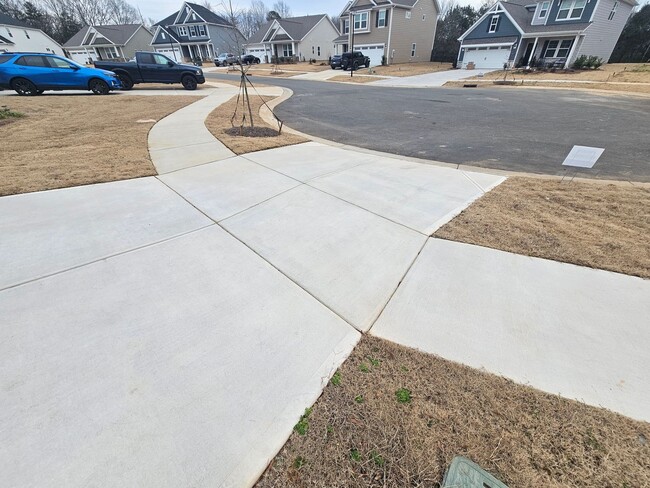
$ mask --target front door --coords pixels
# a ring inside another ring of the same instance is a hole
[[[529,63],[532,52],[533,46],[534,46],[534,42],[528,42],[524,55],[522,58],[522,65],[528,65]]]

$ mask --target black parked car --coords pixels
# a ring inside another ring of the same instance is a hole
[[[240,59],[242,64],[250,65],[251,64],[258,64],[261,62],[260,58],[253,56],[255,55],[248,54],[247,55],[243,55]]]
[[[330,65],[332,69],[340,68],[342,67],[341,64],[342,56],[340,55],[333,55],[330,61]]]
[[[194,66],[179,64],[161,54],[153,52],[136,52],[135,61],[127,62],[118,62],[98,61],[94,63],[96,68],[112,71],[120,79],[123,90],[130,90],[135,84],[146,83],[163,83],[168,84],[181,83],[186,90],[195,90],[198,84],[204,84],[205,80],[202,70]]]
[[[349,69],[357,70],[364,65],[367,69],[370,65],[370,58],[364,55],[359,51],[355,51],[353,52],[347,52],[342,54],[341,61],[341,65],[342,69],[346,71]]]

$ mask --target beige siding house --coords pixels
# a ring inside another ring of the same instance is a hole
[[[311,59],[320,60],[328,60],[334,53],[334,40],[339,36],[339,32],[332,22],[328,15],[323,14],[273,20],[262,26],[248,41],[245,45],[246,54],[251,54],[259,58],[262,63],[271,62],[276,58],[293,58],[303,61]]]
[[[429,61],[434,42],[437,20],[440,8],[437,0],[353,0],[347,4],[340,15],[340,30],[342,34],[335,41],[337,54],[352,50],[360,51],[371,59],[371,65]]]

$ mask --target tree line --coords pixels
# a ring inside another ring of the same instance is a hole
[[[60,44],[65,43],[85,25],[107,25],[141,23],[149,27],[157,21],[151,18],[145,19],[140,11],[125,0],[0,0],[0,12],[40,29]],[[283,0],[278,0],[269,9],[262,0],[252,0],[250,7],[238,9],[234,12],[234,22],[245,37],[250,37],[266,22],[273,19],[291,17],[291,7]],[[202,5],[216,13],[220,13],[229,19],[233,18],[229,9],[221,8],[223,4],[216,7],[208,0],[203,0]]]

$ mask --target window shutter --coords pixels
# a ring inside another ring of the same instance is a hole
[[[374,14],[375,12],[375,28],[379,27],[378,26],[379,15],[379,11],[375,11]]]
[[[385,12],[385,25],[388,26],[389,18],[389,14],[391,10],[387,8]]]

